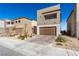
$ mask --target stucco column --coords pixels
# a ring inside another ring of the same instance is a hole
[[[37,35],[39,35],[39,26],[37,26]]]
[[[79,37],[79,3],[77,3],[76,8],[77,9],[76,12],[77,10],[76,15],[76,25],[77,27],[76,28],[77,32],[76,30],[77,36],[78,39]]]
[[[60,25],[56,26],[57,29],[56,30],[57,34],[56,32],[56,36],[61,35],[60,32]]]

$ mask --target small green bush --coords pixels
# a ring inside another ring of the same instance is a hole
[[[64,46],[63,45],[62,43],[56,43],[56,45]]]
[[[56,40],[56,42],[66,42],[65,38],[63,38],[63,37],[59,35]]]

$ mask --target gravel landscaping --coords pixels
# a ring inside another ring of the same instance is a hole
[[[66,42],[60,44],[60,45],[56,45],[57,42],[54,41],[53,46],[57,47],[62,48],[73,50],[79,51],[79,40],[77,38],[66,36],[61,36],[65,38]],[[61,45],[61,44],[62,44],[63,45]]]

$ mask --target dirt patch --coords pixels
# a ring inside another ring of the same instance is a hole
[[[53,46],[61,48],[64,48],[74,50],[79,51],[79,40],[76,39],[78,38],[75,38],[67,36],[63,36],[66,40],[66,42],[62,43],[63,42],[58,43],[58,42],[53,43]],[[58,46],[58,44],[59,44],[59,45]]]

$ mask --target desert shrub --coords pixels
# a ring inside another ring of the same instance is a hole
[[[58,42],[66,42],[65,38],[60,35],[59,35],[55,41]]]
[[[63,45],[62,43],[56,43],[56,45],[64,46]]]
[[[12,30],[16,30],[16,27],[13,27]]]
[[[19,35],[18,38],[19,39],[23,40],[28,37],[27,33],[23,34],[25,35]]]
[[[10,37],[14,37],[16,35],[10,35]]]
[[[17,38],[22,40],[26,39],[24,38],[26,37],[21,35]]]
[[[20,39],[21,37],[21,35],[17,35],[19,36],[16,38]]]
[[[21,36],[21,40],[24,40],[25,38],[25,36]]]
[[[26,34],[24,34],[24,37],[27,38],[29,36]]]
[[[32,36],[33,35],[29,36],[32,37]]]
[[[29,36],[32,37],[32,34]]]

